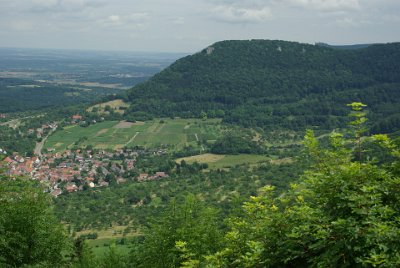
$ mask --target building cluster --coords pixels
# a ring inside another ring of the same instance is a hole
[[[35,129],[33,128],[28,129],[28,134],[31,135],[36,134],[37,139],[38,138],[41,138],[49,133],[49,131],[53,130],[53,131],[57,129],[58,126],[57,123],[53,123],[49,124],[42,124],[42,126],[38,128]]]
[[[54,196],[58,196],[64,192],[73,192],[90,188],[101,187],[106,187],[113,183],[120,184],[127,182],[127,180],[132,180],[140,182],[165,178],[169,176],[164,172],[157,172],[152,175],[145,173],[140,174],[135,167],[136,161],[141,155],[148,154],[148,151],[130,149],[111,151],[99,150],[78,150],[74,151],[68,150],[64,152],[52,153],[43,154],[41,158],[36,156],[32,157],[23,157],[17,154],[6,157],[3,161],[6,166],[6,174],[12,178],[20,176],[27,176],[39,181],[47,186],[48,191]],[[164,153],[160,151],[155,151],[150,154]]]

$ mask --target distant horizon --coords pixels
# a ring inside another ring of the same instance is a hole
[[[228,39],[217,41],[206,46],[196,51],[168,51],[156,50],[152,51],[140,50],[118,49],[110,49],[82,48],[48,47],[35,47],[13,46],[0,46],[0,49],[5,49],[40,50],[57,50],[70,51],[93,52],[106,52],[123,53],[160,54],[175,54],[189,55],[198,52],[207,47],[219,42],[228,41],[234,41],[257,40],[266,40],[273,41],[277,40],[281,41],[302,43],[312,45],[324,44],[330,46],[355,46],[385,44],[395,43],[399,43],[400,41],[377,42],[363,43],[337,43],[335,44],[322,41],[316,41],[312,43],[289,40],[275,39],[269,39],[255,38],[253,39]]]

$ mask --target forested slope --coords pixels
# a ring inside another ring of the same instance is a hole
[[[250,41],[224,41],[216,43],[200,52],[179,60],[146,82],[136,86],[127,92],[126,99],[132,102],[129,113],[132,118],[144,112],[153,116],[179,116],[183,117],[200,116],[203,110],[210,117],[223,117],[225,122],[249,126],[259,126],[266,129],[279,126],[294,129],[303,129],[307,126],[318,126],[324,128],[330,128],[342,125],[345,120],[346,111],[342,104],[354,101],[360,101],[367,104],[370,110],[369,117],[374,124],[372,132],[389,132],[396,131],[400,125],[400,108],[398,104],[400,100],[400,43],[373,45],[365,48],[346,50],[285,41],[252,40]]]

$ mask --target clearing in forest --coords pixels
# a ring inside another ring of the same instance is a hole
[[[110,112],[106,111],[106,107],[109,106],[114,112],[118,113],[123,114],[126,108],[129,107],[129,104],[120,99],[116,99],[118,100],[107,101],[109,102],[102,103],[92,106],[87,109],[88,112],[92,112],[95,108],[97,111],[97,113],[102,114],[106,114]]]

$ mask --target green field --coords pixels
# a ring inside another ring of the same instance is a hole
[[[225,155],[207,154],[198,155],[182,158],[177,159],[176,162],[179,163],[183,160],[190,164],[195,162],[202,163],[207,163],[210,169],[219,169],[233,167],[239,165],[249,164],[249,165],[262,163],[271,162],[271,158],[263,155],[244,154],[234,155]]]
[[[126,122],[108,121],[95,124],[88,127],[83,127],[76,125],[67,126],[62,129],[58,130],[47,139],[44,149],[52,148],[56,151],[61,151],[75,147],[84,147],[91,144],[94,148],[103,149],[118,149],[124,147],[143,146],[147,148],[159,147],[164,145],[169,146],[174,149],[179,149],[187,145],[197,146],[198,141],[212,141],[216,139],[220,136],[220,120],[214,119],[205,120],[195,119],[163,119],[143,122],[131,123]]]
[[[86,240],[91,249],[97,258],[98,257],[102,257],[110,248],[110,246],[116,243],[117,239],[97,239],[93,240]],[[116,248],[118,252],[125,255],[129,253],[131,250],[128,243],[125,245],[116,245]]]

